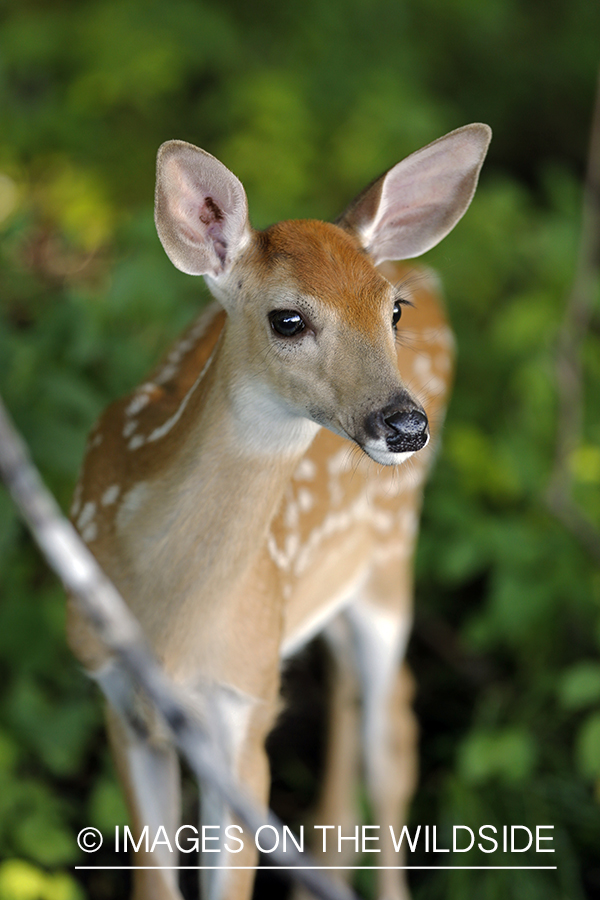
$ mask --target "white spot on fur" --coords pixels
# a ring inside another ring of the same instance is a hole
[[[176,375],[178,371],[178,366],[170,363],[163,367],[156,378],[156,383],[160,385],[165,383],[172,379]]]
[[[140,388],[126,410],[126,415],[135,415],[150,402],[150,397],[156,386],[170,380],[177,372],[177,365],[181,359],[198,341],[220,309],[219,304],[214,304],[200,317],[187,338],[183,339],[171,352],[167,358],[166,364],[160,371],[154,383],[147,383]],[[134,451],[141,447],[146,443],[156,441],[168,434],[177,423],[183,414],[192,395],[204,376],[213,358],[216,349],[216,345],[194,383],[183,398],[176,412],[161,425],[154,429],[147,437],[133,433],[138,426],[137,422],[128,423],[125,427],[123,433],[125,438],[132,436],[127,446],[129,450]]]
[[[126,417],[132,417],[136,415],[150,403],[150,393],[154,390],[154,385],[150,384],[145,384],[138,389],[125,411]],[[128,435],[123,435],[127,437]]]
[[[288,559],[293,560],[295,559],[300,548],[300,535],[296,532],[286,535],[285,546],[285,552]]]
[[[103,434],[99,432],[93,437],[90,443],[90,449],[93,449],[101,445],[103,441]]]
[[[159,372],[155,379],[157,384],[163,384],[169,381],[177,374],[181,361],[198,342],[204,334],[221,308],[218,303],[214,303],[206,309],[196,321],[189,331],[172,349],[166,358],[165,364]]]
[[[94,519],[96,512],[96,503],[91,501],[85,503],[77,521],[77,528],[81,531]]]
[[[124,438],[128,438],[136,432],[138,424],[137,420],[133,419],[125,423],[122,434]]]
[[[124,496],[117,514],[117,526],[119,530],[125,530],[133,517],[140,509],[146,501],[150,492],[148,482],[139,482],[127,492]]]
[[[82,530],[81,535],[82,538],[85,543],[89,543],[93,541],[97,538],[98,530],[97,526],[95,522],[91,522]]]
[[[81,508],[82,482],[78,481],[77,485],[76,485],[72,503],[70,510],[70,516],[74,519],[78,515]]]
[[[421,353],[414,357],[413,366],[413,371],[416,376],[421,379],[425,379],[429,377],[431,373],[431,356]]]
[[[442,395],[446,388],[446,383],[435,374],[431,374],[423,388],[427,395],[433,397]]]
[[[146,439],[140,435],[134,435],[127,445],[128,449],[133,451],[144,445],[146,443]]]
[[[312,494],[308,489],[304,488],[300,488],[298,492],[298,505],[302,513],[306,513],[310,511],[314,505],[314,498]]]
[[[272,560],[280,571],[287,571],[290,567],[291,561],[287,556],[284,550],[280,550],[277,545],[274,535],[269,532],[267,539],[267,548]]]
[[[310,566],[313,556],[324,541],[347,530],[356,524],[363,522],[369,524],[382,536],[389,534],[394,525],[394,515],[390,511],[378,509],[371,503],[365,494],[361,494],[352,504],[341,510],[331,512],[310,534],[308,538],[297,553],[294,566],[294,575],[299,576]]]
[[[294,500],[290,499],[286,504],[284,508],[284,523],[286,528],[291,529],[295,529],[298,527],[299,517],[299,506]]]
[[[314,462],[305,456],[300,462],[295,471],[293,478],[300,481],[304,480],[307,481],[312,481],[316,476],[317,468]]]
[[[287,533],[284,539],[284,546],[282,549],[278,548],[274,536],[270,533],[267,539],[267,547],[272,560],[281,571],[286,572],[290,570],[294,561],[300,550],[300,535],[296,532]]]
[[[117,499],[120,493],[121,489],[119,485],[114,484],[107,488],[103,494],[101,500],[101,506],[109,506],[113,504]]]
[[[212,361],[216,347],[215,347],[193,385],[188,391],[181,402],[176,412],[162,425],[156,428],[147,438],[147,442],[153,442],[158,440],[168,434],[180,419],[187,406],[189,401]],[[134,449],[131,445],[130,441],[130,448]]]
[[[268,535],[267,544],[269,553],[276,566],[283,572],[293,572],[295,577],[300,577],[311,565],[315,554],[323,543],[333,537],[346,531],[360,523],[368,524],[383,538],[389,539],[397,526],[396,511],[379,508],[367,494],[363,491],[351,504],[329,514],[308,536],[301,545],[298,533],[294,530],[285,535],[283,546],[279,547],[272,532]],[[400,523],[407,531],[410,539],[416,533],[417,519],[415,515],[413,519],[408,518]],[[312,496],[308,493],[303,503],[312,502]]]

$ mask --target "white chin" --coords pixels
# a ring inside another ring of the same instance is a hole
[[[398,465],[404,462],[419,451],[414,451],[394,452],[389,450],[385,441],[381,440],[371,444],[367,443],[362,448],[369,457],[376,462],[383,465]],[[426,442],[425,447],[429,441],[429,436]]]
[[[415,451],[410,451],[395,453],[385,449],[365,447],[363,449],[371,459],[380,464],[385,465],[397,465],[402,463],[412,456]]]

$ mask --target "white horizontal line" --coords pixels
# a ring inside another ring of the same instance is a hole
[[[499,870],[556,870],[558,866],[441,866],[307,866],[280,866],[273,866],[75,866],[75,870],[211,870],[229,869],[234,870],[294,870],[317,871],[365,870]]]

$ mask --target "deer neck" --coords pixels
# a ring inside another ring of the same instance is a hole
[[[126,558],[136,561],[135,570],[128,573],[136,583],[132,595],[146,598],[140,602],[147,606],[149,593],[156,604],[158,594],[165,593],[173,604],[199,590],[213,601],[225,584],[228,590],[250,570],[263,549],[266,533],[296,466],[320,427],[287,409],[275,392],[256,378],[239,375],[235,344],[226,325],[204,373],[186,399],[186,409],[168,436],[170,451],[161,455],[149,481],[137,484],[125,498],[118,519],[118,538],[127,546]]]

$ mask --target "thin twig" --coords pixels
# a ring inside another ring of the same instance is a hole
[[[598,284],[600,272],[600,76],[599,72],[582,209],[582,227],[578,258],[573,284],[567,300],[564,320],[559,336],[556,360],[556,371],[558,398],[557,432],[554,464],[546,497],[547,504],[556,517],[574,534],[594,559],[600,562],[600,533],[587,518],[572,496],[572,478],[570,464],[574,451],[580,446],[583,427],[583,391],[582,346],[588,331],[593,310],[595,290]]]
[[[106,576],[71,524],[65,519],[53,497],[45,487],[9,417],[0,398],[0,474],[48,563],[80,605],[113,655],[116,663],[131,683],[142,690],[170,728],[173,741],[199,781],[209,784],[217,790],[238,819],[254,833],[263,825],[273,826],[281,836],[284,825],[269,811],[260,810],[218,761],[213,751],[216,743],[208,732],[206,725],[190,714],[184,699],[165,675],[146,644],[140,627],[111,581]],[[323,900],[353,900],[353,892],[307,867],[315,864],[291,844],[284,854],[281,839],[279,847],[269,854],[270,860],[282,866],[299,866],[290,875]]]

